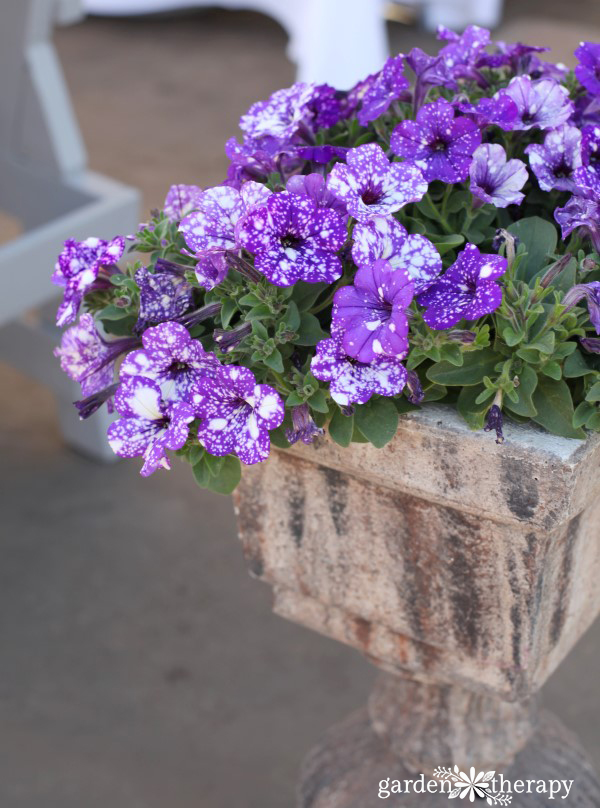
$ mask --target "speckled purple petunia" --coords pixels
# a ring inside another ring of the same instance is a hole
[[[581,132],[578,128],[564,123],[556,129],[548,132],[545,137],[543,144],[531,144],[525,149],[531,168],[536,176],[541,189],[545,191],[550,191],[554,189],[564,191],[575,191],[576,185],[573,176],[573,172],[582,165]]]
[[[82,396],[87,397],[111,385],[114,379],[114,371],[116,359],[139,343],[137,339],[127,337],[110,341],[103,338],[98,331],[92,315],[83,313],[77,324],[72,326],[63,333],[60,345],[54,349],[54,355],[59,358],[62,370],[73,380],[81,384]]]
[[[64,287],[63,300],[58,309],[56,322],[59,327],[74,322],[85,294],[95,288],[110,288],[109,274],[106,270],[112,268],[121,257],[125,247],[125,239],[119,236],[109,241],[93,237],[88,238],[80,242],[73,239],[67,239],[58,258],[52,278],[52,283]],[[104,269],[105,277],[99,277]]]
[[[151,273],[144,266],[135,272],[135,280],[140,290],[139,309],[138,319],[135,328],[136,332],[140,333],[149,326],[163,322],[177,319],[185,313],[192,303],[193,293],[191,285],[183,278],[175,274],[167,272],[159,272]]]
[[[391,104],[405,93],[409,86],[409,81],[404,74],[404,55],[400,54],[388,59],[380,72],[364,93],[361,107],[356,115],[362,127],[374,120],[387,111]]]
[[[194,413],[190,405],[184,402],[169,403],[163,400],[158,384],[150,378],[138,376],[126,377],[115,394],[115,408],[122,417],[110,425],[107,433],[110,446],[118,456],[128,458],[143,456],[144,462],[141,472],[142,476],[148,476],[159,468],[170,469],[170,463],[166,451],[180,449],[184,444],[189,434],[189,425],[194,419]]]
[[[463,319],[474,320],[497,309],[502,301],[502,288],[494,281],[506,272],[507,262],[505,258],[494,254],[482,254],[474,244],[467,244],[456,260],[438,281],[418,298],[418,302],[427,308],[422,318],[432,329],[443,330],[454,325]]]
[[[358,222],[353,231],[352,258],[358,267],[368,265],[379,259],[387,260],[393,268],[405,269],[414,283],[415,293],[421,293],[434,282],[442,269],[442,260],[434,245],[422,235],[409,235],[404,227],[393,217],[374,217],[366,222]]]
[[[163,211],[167,217],[173,221],[178,222],[196,208],[199,195],[203,192],[201,188],[195,185],[176,184],[171,186],[164,201]]]
[[[578,58],[579,62],[575,69],[576,76],[580,83],[593,95],[600,96],[600,43],[582,42],[579,47],[575,50],[574,55]]]
[[[392,214],[411,202],[419,201],[427,191],[428,185],[419,169],[415,166],[404,163],[390,163],[383,150],[378,144],[371,143],[349,150],[346,164],[337,163],[332,169],[327,182],[327,188],[345,203],[348,213],[359,221],[363,221],[375,216]]]
[[[443,98],[423,106],[417,114],[416,120],[403,120],[393,131],[390,144],[394,153],[409,160],[421,170],[427,181],[440,180],[450,183],[462,181],[467,177],[473,153],[481,141],[481,133],[479,127],[470,118],[463,116],[455,118],[453,106]]]
[[[405,269],[394,268],[388,261],[379,260],[360,268],[354,278],[353,285],[343,287],[335,293],[332,314],[334,328],[339,329],[344,349],[348,355],[364,363],[369,363],[380,355],[404,358],[408,351],[408,321],[406,310],[413,298],[414,286],[409,274]]]
[[[524,200],[524,195],[521,191],[528,178],[527,166],[520,159],[507,160],[506,153],[503,147],[498,144],[483,144],[475,150],[469,172],[471,193],[484,203],[491,204],[498,208],[503,208],[513,204],[519,204]]]
[[[566,122],[572,115],[574,108],[573,102],[569,98],[569,93],[566,87],[551,78],[533,80],[528,76],[516,76],[510,82],[506,88],[501,90],[496,94],[496,98],[507,95],[516,105],[518,114],[512,125],[512,129],[519,130],[528,130],[533,128],[548,129],[555,128]]]
[[[214,354],[206,352],[199,341],[192,339],[188,331],[183,325],[173,322],[166,322],[146,330],[142,337],[143,348],[132,352],[125,357],[120,369],[121,380],[131,376],[142,376],[150,378],[159,385],[163,399],[169,401],[189,400],[192,390],[197,382],[207,376],[213,376],[220,370],[220,363]]]
[[[300,280],[311,283],[322,282],[332,283],[342,275],[342,261],[336,254],[344,244],[346,237],[345,219],[333,209],[318,207],[313,198],[285,191],[270,196],[265,205],[253,208],[238,225],[236,237],[240,245],[255,255],[254,267],[275,285],[284,287],[293,285]]]
[[[244,464],[253,464],[264,461],[268,456],[270,449],[269,431],[279,427],[284,417],[284,403],[276,391],[268,385],[257,384],[254,375],[248,368],[231,365],[222,368],[216,377],[200,381],[195,390],[192,400],[196,414],[203,419],[198,430],[198,439],[210,454],[221,456],[235,453]]]
[[[331,338],[319,342],[316,347],[316,353],[311,362],[311,371],[315,378],[329,383],[329,389],[332,399],[342,407],[354,404],[364,404],[375,394],[385,396],[394,396],[401,393],[407,381],[407,371],[398,359],[386,356],[377,356],[368,363],[363,363],[349,356],[343,346],[341,329],[333,325]]]

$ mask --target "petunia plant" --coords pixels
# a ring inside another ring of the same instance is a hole
[[[581,440],[600,423],[600,44],[581,43],[574,72],[541,58],[544,47],[492,42],[488,31],[471,25],[462,35],[440,28],[441,50],[433,57],[417,48],[389,59],[380,71],[344,92],[325,85],[299,83],[253,105],[240,121],[243,138],[225,144],[230,167],[221,185],[211,188],[180,184],[170,188],[163,206],[131,236],[66,242],[52,279],[65,290],[56,321],[67,328],[56,354],[68,375],[82,385],[82,399],[75,403],[83,419],[105,405],[116,416],[107,433],[110,446],[121,457],[142,457],[142,475],[169,466],[172,453],[189,461],[198,484],[226,494],[240,479],[241,465],[266,461],[272,445],[283,448],[328,436],[344,448],[355,442],[384,446],[396,433],[399,416],[435,400],[456,408],[471,428],[491,431],[501,443],[505,416],[519,423],[533,422],[555,435]],[[131,261],[123,262],[127,242]]]

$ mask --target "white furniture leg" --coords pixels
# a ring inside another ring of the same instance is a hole
[[[59,331],[40,313],[23,314],[34,307],[56,299],[58,290],[51,283],[50,278],[56,258],[66,237],[82,239],[90,235],[109,237],[134,230],[139,220],[139,195],[137,191],[89,171],[86,167],[86,155],[51,38],[54,22],[73,22],[80,14],[80,3],[75,0],[17,0],[2,4],[0,11],[0,110],[0,209],[7,211],[20,221],[23,231],[21,235],[0,247],[0,277],[4,292],[0,299],[0,356],[51,388],[57,395],[61,427],[67,443],[102,459],[113,458],[105,439],[106,418],[98,413],[94,422],[80,422],[71,402],[80,397],[79,388],[64,377],[52,352],[59,339]]]

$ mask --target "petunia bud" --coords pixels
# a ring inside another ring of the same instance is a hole
[[[80,420],[85,420],[93,414],[107,401],[111,398],[119,387],[119,383],[115,383],[83,399],[74,402],[74,406],[77,408]]]
[[[286,429],[286,438],[290,444],[294,444],[299,440],[306,444],[311,444],[316,438],[324,435],[324,429],[317,426],[310,414],[308,405],[305,403],[292,408],[292,429]]]
[[[540,280],[540,284],[543,288],[548,288],[558,276],[568,265],[571,261],[573,256],[569,253],[567,253],[563,256],[551,266]]]
[[[406,387],[409,391],[407,397],[409,402],[416,405],[420,404],[424,398],[424,392],[419,378],[416,371],[407,370]]]
[[[213,337],[220,347],[221,352],[228,353],[234,350],[252,331],[252,327],[250,323],[243,323],[236,328],[231,330],[214,329]]]
[[[503,428],[503,416],[501,408],[498,404],[494,403],[487,414],[486,421],[484,428],[485,432],[496,431],[496,443],[501,445],[504,441]]]
[[[592,353],[600,354],[600,338],[586,338],[588,337],[580,339],[580,343],[582,347],[589,352]]]

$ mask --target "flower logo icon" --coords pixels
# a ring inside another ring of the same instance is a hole
[[[491,791],[491,787],[495,772],[491,771],[477,773],[474,767],[471,767],[468,775],[459,769],[458,764],[452,769],[441,767],[436,768],[433,773],[435,777],[441,780],[450,781],[454,786],[448,795],[450,800],[455,798],[466,799],[473,803],[477,799],[485,799],[488,805],[508,805],[512,800],[512,794],[496,794]]]

